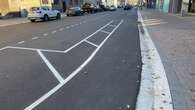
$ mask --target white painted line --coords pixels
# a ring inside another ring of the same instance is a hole
[[[18,49],[23,50],[27,50],[36,51],[38,50],[46,52],[61,53],[66,53],[64,51],[56,50],[42,49],[35,48],[31,48],[19,47],[7,46],[6,48]]]
[[[142,61],[144,65],[142,65],[141,82],[140,86],[140,90],[137,99],[136,110],[152,110],[150,109],[157,110],[162,110],[160,109],[167,110],[173,110],[172,100],[168,82],[163,64],[162,63],[160,56],[153,42],[143,21],[143,19],[140,12],[138,10],[138,20],[141,24],[138,25],[139,32],[140,38],[140,45],[141,49]],[[144,34],[143,32],[144,30]]]
[[[51,34],[54,34],[58,31],[55,30],[51,32],[53,33]]]
[[[60,28],[59,31],[63,31],[64,29],[65,28]]]
[[[80,24],[75,24],[75,26],[78,26]]]
[[[111,27],[116,27],[116,25],[108,25]]]
[[[64,78],[63,80],[63,78],[59,73],[53,66],[49,61],[40,50],[37,50],[38,53],[48,67],[53,74],[60,83],[63,83]]]
[[[74,27],[74,25],[69,26],[72,27]]]
[[[71,27],[67,26],[66,29],[67,27],[67,29]]]
[[[29,106],[24,109],[25,110],[31,110],[33,109],[48,98],[57,91],[64,85],[77,75],[87,64],[91,61],[100,49],[108,39],[115,31],[123,22],[123,20],[121,20],[121,22],[115,27],[117,28],[114,28],[112,32],[106,37],[94,52],[89,56],[87,60],[83,63],[74,71],[64,80],[63,81],[63,82],[54,87],[54,88],[45,94]]]
[[[103,26],[99,29],[87,37],[77,43],[66,50],[63,52],[67,53],[68,52],[83,42],[87,39],[91,37],[97,33],[104,28],[113,22],[114,21],[110,21],[110,22]]]
[[[103,30],[99,31],[105,33],[107,34],[110,34],[110,32]]]
[[[39,37],[33,37],[32,40],[40,39],[39,38]]]
[[[19,44],[26,43],[24,42],[26,41],[21,41],[16,44]]]
[[[48,36],[48,33],[44,33],[43,36]]]
[[[0,48],[0,51],[4,50],[8,48],[8,46],[2,48]]]
[[[85,40],[85,42],[96,47],[97,47],[99,46],[87,40]]]

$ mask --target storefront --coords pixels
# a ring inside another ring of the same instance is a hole
[[[195,0],[190,0],[189,2],[189,6],[188,11],[190,12],[194,12],[195,14]]]

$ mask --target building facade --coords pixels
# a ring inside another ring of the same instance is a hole
[[[74,6],[80,6],[82,5],[84,0],[0,0],[0,15],[3,16],[26,16],[31,7],[42,6],[48,6],[54,9],[56,9],[62,12],[66,12],[67,8]]]
[[[194,13],[195,11],[195,0],[156,0],[156,8],[163,11],[163,12],[178,13],[186,13],[190,12]]]
[[[42,6],[42,5],[46,6],[50,6],[51,8],[52,4],[52,0],[0,0],[0,10],[1,16],[10,15],[16,16],[20,16],[20,12],[27,11],[29,11],[30,7],[38,6]]]

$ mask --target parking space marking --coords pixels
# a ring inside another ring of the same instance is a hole
[[[59,31],[63,31],[64,29],[65,28],[60,28]]]
[[[116,25],[111,25],[111,24],[108,26],[112,27],[116,27]]]
[[[103,30],[99,31],[105,33],[107,34],[110,34],[110,32]]]
[[[39,38],[39,37],[33,37],[32,40],[40,39]]]
[[[48,33],[44,33],[43,36],[48,36]]]
[[[42,50],[37,50],[38,53],[48,67],[53,74],[60,83],[62,83],[64,79],[62,77],[59,73],[53,66],[49,61],[44,55],[41,51]]]
[[[2,48],[0,48],[0,51],[4,50],[8,48],[8,46]]]
[[[85,42],[96,47],[97,47],[99,46],[87,40],[85,40]]]
[[[54,34],[58,31],[55,30],[50,33]]]
[[[35,51],[40,50],[46,52],[60,53],[66,53],[64,51],[56,50],[43,49],[33,48],[20,47],[8,46],[5,48],[17,49],[24,50],[28,50]]]
[[[75,44],[63,52],[67,53],[68,52],[83,42],[97,33],[101,30],[106,27],[114,21],[112,19],[110,22],[103,26],[99,29],[87,37]]]
[[[101,43],[94,51],[87,59],[88,60],[86,60],[74,71],[64,80],[63,81],[63,82],[59,84],[52,89],[37,100],[29,106],[24,109],[25,110],[31,110],[33,109],[48,98],[55,93],[63,86],[67,83],[73,78],[87,65],[94,57],[100,49],[110,37],[116,30],[124,21],[122,19],[120,22],[112,31]]]
[[[24,42],[26,41],[21,41],[16,44],[19,44],[26,43]]]

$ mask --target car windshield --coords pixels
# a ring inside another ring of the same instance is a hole
[[[35,11],[40,10],[40,7],[33,7],[29,10],[31,11]]]

